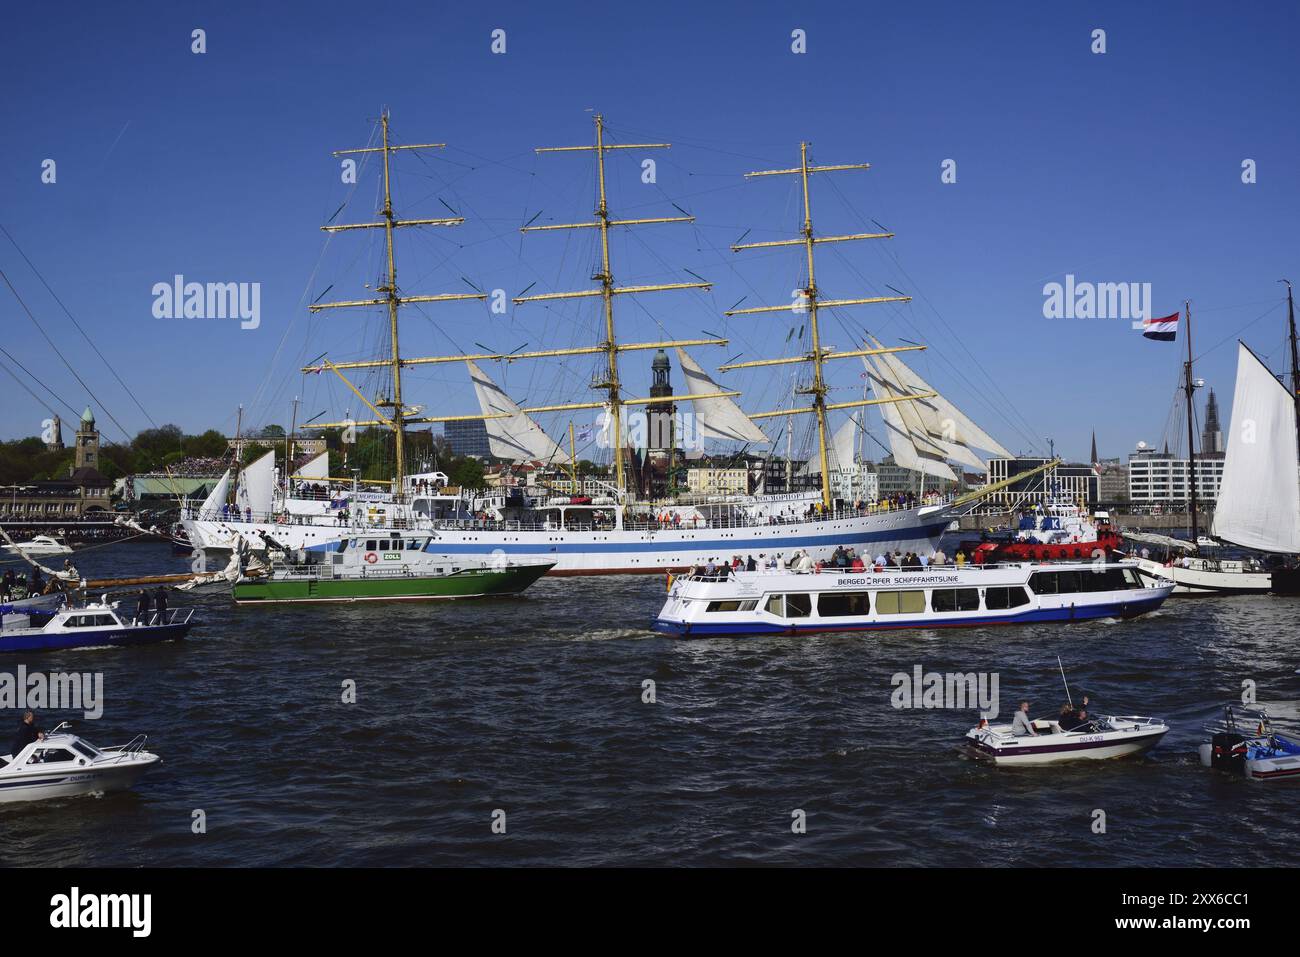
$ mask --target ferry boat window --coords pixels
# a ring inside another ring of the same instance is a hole
[[[757,605],[757,599],[751,599],[747,600],[717,600],[709,602],[706,608],[706,612],[723,612],[746,611],[753,610]]]
[[[786,595],[786,617],[790,618],[811,616],[812,608],[812,596],[808,593],[793,593]]]
[[[960,589],[936,589],[932,592],[931,601],[931,607],[934,612],[974,611],[979,609],[979,594],[977,588],[964,588]]]
[[[818,601],[818,613],[823,617],[866,616],[870,611],[870,592],[824,592],[819,594]]]
[[[377,540],[366,540],[366,551],[377,551]]]
[[[1123,590],[1128,587],[1121,569],[1113,568],[1107,568],[1083,573],[1083,585],[1087,591],[1108,591]]]
[[[1023,588],[1019,586],[1012,587],[990,587],[986,589],[985,598],[986,609],[997,610],[1014,608],[1028,603],[1029,599]]]
[[[1128,588],[1140,588],[1144,587],[1140,576],[1134,568],[1124,568],[1122,571]]]
[[[768,613],[778,616],[783,615],[783,595],[777,594],[768,597],[765,608]]]
[[[1085,590],[1080,579],[1080,574],[1077,570],[1053,573],[1057,576],[1058,588],[1058,594],[1068,594],[1080,592]]]
[[[910,590],[908,591],[883,591],[877,593],[876,602],[876,610],[878,615],[900,614],[920,614],[925,612],[925,593],[921,590]]]
[[[1058,584],[1057,573],[1051,572],[1034,572],[1029,579],[1029,586],[1038,595],[1058,594]]]

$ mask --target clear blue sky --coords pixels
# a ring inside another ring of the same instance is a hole
[[[611,207],[622,216],[676,215],[674,201],[698,217],[695,226],[651,226],[618,238],[613,252],[619,282],[687,282],[689,269],[716,282],[712,293],[664,293],[618,304],[622,339],[723,334],[733,345],[696,353],[705,365],[794,352],[799,321],[787,315],[721,318],[731,304],[785,303],[802,276],[798,251],[731,254],[729,242],[794,236],[799,217],[792,179],[743,181],[745,171],[794,164],[803,138],[819,163],[872,162],[869,172],[830,174],[814,182],[814,213],[820,233],[874,230],[873,218],[897,233],[896,240],[822,247],[818,275],[827,296],[883,294],[887,283],[917,297],[909,305],[860,307],[827,318],[825,339],[844,349],[864,332],[931,345],[914,366],[1013,450],[1044,449],[1049,435],[1069,458],[1085,457],[1094,426],[1103,456],[1162,439],[1183,346],[1145,341],[1124,321],[1043,319],[1045,281],[1151,282],[1156,316],[1193,301],[1199,374],[1218,390],[1228,416],[1238,331],[1280,371],[1284,363],[1280,276],[1300,281],[1297,4],[723,4],[153,3],[12,5],[0,38],[0,219],[138,398],[138,408],[2,235],[0,265],[100,402],[72,377],[1,284],[2,345],[78,413],[91,402],[109,439],[137,429],[161,422],[231,431],[242,401],[247,424],[288,423],[291,398],[303,396],[303,418],[360,410],[338,382],[294,371],[321,352],[341,360],[374,352],[384,335],[379,319],[356,311],[308,317],[305,305],[334,283],[326,299],[363,297],[378,268],[376,237],[345,233],[328,242],[318,229],[350,195],[330,150],[365,145],[381,107],[388,106],[398,142],[448,142],[448,151],[396,161],[397,206],[406,216],[446,216],[443,200],[469,220],[456,230],[405,230],[399,250],[399,281],[407,294],[468,290],[462,278],[513,294],[588,286],[594,252],[590,234],[519,235],[522,222],[575,222],[591,215],[592,164],[584,154],[534,155],[534,146],[589,143],[593,107],[606,115],[615,142],[672,141],[670,152],[621,154],[611,165]],[[501,317],[474,303],[409,309],[402,347],[412,355],[594,342],[598,319],[590,301],[560,307],[522,306]],[[242,331],[234,321],[154,319],[151,286],[178,273],[193,281],[261,283],[261,328]],[[518,399],[536,404],[586,399],[591,362],[488,366]],[[439,414],[475,411],[465,371],[455,364],[411,372],[407,398]],[[3,437],[35,434],[48,412],[2,371]],[[751,410],[780,406],[790,380],[767,372],[731,376]],[[377,207],[371,167],[337,221],[367,220]],[[850,399],[861,388],[860,367],[845,361],[833,374],[833,399]],[[625,359],[629,393],[644,393],[649,354]],[[658,185],[640,183],[640,159],[658,158]],[[207,54],[190,53],[193,28],[207,30]],[[1241,184],[1244,158],[1258,162],[1258,184]],[[957,161],[957,184],[940,183],[941,161]],[[793,29],[807,30],[807,54],[790,52]],[[506,30],[506,55],[489,51],[493,28]],[[1092,29],[1106,30],[1107,53],[1090,52]],[[40,182],[44,159],[57,161],[57,183]],[[67,420],[74,414],[33,386]]]

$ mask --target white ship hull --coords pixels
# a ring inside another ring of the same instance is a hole
[[[865,557],[891,551],[933,552],[954,514],[944,505],[930,505],[917,508],[806,521],[735,526],[626,529],[511,528],[431,527],[420,529],[432,537],[427,550],[488,561],[499,555],[518,563],[553,562],[552,575],[646,574],[679,569],[735,556],[790,555],[802,548],[814,559],[829,559],[837,546],[852,547]],[[351,537],[382,539],[388,531],[409,533],[381,527],[353,528],[330,521],[313,524],[284,524],[187,518],[183,523],[190,540],[210,564],[223,564],[238,536],[255,543],[263,533],[287,549],[308,549]]]
[[[1191,567],[1168,565],[1149,559],[1136,558],[1138,570],[1143,579],[1154,585],[1160,581],[1172,581],[1175,585],[1173,594],[1180,596],[1230,594],[1253,594],[1266,593],[1271,589],[1272,573],[1263,570],[1251,571],[1241,562],[1194,559]]]

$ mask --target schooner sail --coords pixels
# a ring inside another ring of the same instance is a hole
[[[1296,400],[1246,344],[1239,343],[1237,373],[1223,475],[1212,525],[1212,536],[1239,546],[1263,552],[1290,554],[1300,554],[1300,478],[1297,473]]]

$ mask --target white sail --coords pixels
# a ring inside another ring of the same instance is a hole
[[[250,508],[253,514],[261,520],[272,511],[275,481],[275,451],[269,451],[240,471],[236,496],[236,505],[242,512]]]
[[[987,470],[987,462],[972,450],[981,449],[1002,457],[1011,458],[1012,454],[941,394],[933,397],[903,403],[912,408],[926,435],[948,458],[973,468]],[[881,369],[903,393],[938,392],[894,354],[883,354],[875,357]]]
[[[1300,554],[1300,482],[1297,475],[1297,438],[1294,400],[1287,389],[1244,344],[1239,344],[1238,366],[1222,481],[1212,525],[1212,535],[1245,548],[1278,553]]]
[[[860,430],[860,412],[852,412],[834,433],[828,450],[830,469],[851,470],[855,464],[855,449],[857,437]],[[821,474],[820,454],[813,454],[800,474]]]
[[[495,415],[504,413],[509,417],[484,419],[492,455],[518,462],[534,460],[549,461],[564,457],[558,445],[473,361],[466,360],[482,415]]]
[[[310,460],[297,470],[295,477],[301,479],[322,481],[329,478],[329,452],[323,452]]]
[[[918,435],[905,421],[900,408],[908,402],[883,404],[877,407],[881,412],[888,441],[895,464],[903,468],[955,482],[957,477],[946,462],[943,450],[937,450],[923,435]],[[893,393],[888,384],[871,375],[880,398],[892,397]]]
[[[697,431],[703,436],[719,439],[755,443],[767,443],[771,441],[762,431],[729,397],[693,398]],[[727,390],[717,384],[681,347],[676,350],[689,392],[693,395],[703,395]],[[690,396],[678,396],[679,399],[690,399]]]
[[[212,491],[204,501],[200,509],[200,514],[211,514],[220,510],[227,500],[231,478],[231,470],[227,469]]]

